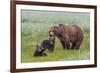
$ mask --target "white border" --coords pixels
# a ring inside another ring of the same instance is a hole
[[[42,62],[34,63],[21,63],[21,32],[20,34],[21,30],[21,16],[20,18],[21,14],[21,9],[34,10],[42,10],[57,11],[61,11],[76,12],[89,12],[90,14],[90,42],[94,42],[94,33],[93,35],[94,31],[94,10],[92,9],[79,8],[75,8],[61,7],[57,7],[43,6],[39,6],[31,5],[33,6],[29,5],[16,5],[16,68],[18,69],[22,68],[20,69],[25,68],[32,68],[47,67],[62,66],[66,66],[81,65],[94,64],[94,43],[91,43],[90,46],[90,60],[86,60],[76,61],[64,61],[50,62],[44,62],[40,63]]]

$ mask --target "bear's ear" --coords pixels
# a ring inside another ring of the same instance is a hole
[[[54,29],[57,30],[60,28],[58,26],[54,26]]]
[[[40,46],[37,44],[36,47],[37,48]]]
[[[60,27],[64,25],[65,24],[59,24]]]
[[[50,41],[55,39],[55,36],[52,36],[50,37],[49,38]]]

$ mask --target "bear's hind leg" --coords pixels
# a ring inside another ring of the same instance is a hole
[[[77,50],[81,49],[80,48],[81,43],[79,42],[76,43],[74,48]]]
[[[71,48],[72,50],[75,49],[75,45],[77,44],[73,43],[72,42]]]

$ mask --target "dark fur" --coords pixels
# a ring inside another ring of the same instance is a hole
[[[49,52],[53,52],[55,44],[55,38],[51,39],[53,38],[48,38],[50,39],[44,40],[40,43],[42,44],[36,46],[36,50],[34,54],[34,56],[48,56],[46,55],[48,54],[44,53],[47,48],[49,51]]]
[[[84,33],[82,29],[77,25],[69,25],[67,26],[63,24],[59,24],[59,26],[53,26],[49,28],[49,34],[50,36],[54,36],[58,37],[64,49],[67,49],[65,48],[70,49],[70,48],[73,49],[79,49],[82,42],[84,38]]]
[[[36,49],[33,55],[34,56],[48,56],[46,55],[48,54],[44,53],[45,49],[39,45],[38,46],[37,44]]]
[[[48,49],[50,51],[48,52],[53,52],[54,47],[55,43],[55,38],[53,39],[49,38],[49,40],[46,40],[42,41],[41,46],[43,46],[44,49]]]

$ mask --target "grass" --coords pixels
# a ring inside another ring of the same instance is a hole
[[[22,30],[21,37],[21,53],[22,53],[21,57],[21,61],[25,63],[32,62],[37,62],[54,61],[60,61],[77,60],[88,60],[90,57],[90,48],[89,50],[90,43],[89,32],[90,34],[89,16],[91,14],[87,13],[79,13],[63,12],[51,12],[47,11],[43,12],[37,11],[32,11],[22,10],[22,15],[21,24],[22,22],[21,29]],[[40,43],[41,41],[47,38],[48,38],[48,27],[52,25],[56,25],[60,23],[63,23],[67,25],[72,24],[77,24],[81,26],[84,30],[85,37],[80,49],[81,50],[63,50],[63,49],[60,43],[59,39],[56,38],[56,42],[54,50],[54,53],[49,53],[47,49],[45,52],[47,52],[48,56],[42,57],[33,57],[32,54],[33,54],[35,50],[36,44]]]

